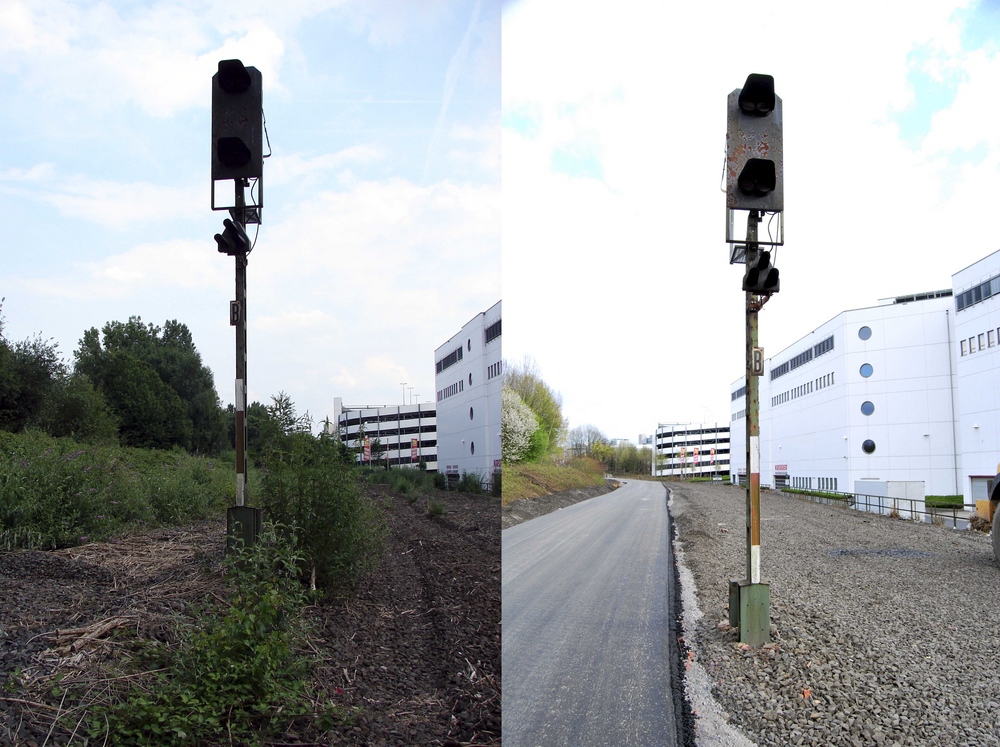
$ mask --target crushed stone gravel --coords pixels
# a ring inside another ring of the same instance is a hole
[[[745,575],[745,489],[733,486],[671,483],[671,509],[677,528],[675,547],[683,564],[682,587],[697,600],[697,613],[685,615],[685,636],[692,653],[688,687],[710,688],[715,705],[703,703],[696,728],[698,746],[740,743],[741,734],[760,745],[903,746],[1000,746],[1000,567],[993,555],[989,535],[879,516],[769,491],[762,492],[761,525],[762,579],[771,583],[771,643],[760,649],[744,647],[728,624],[728,581]],[[718,728],[720,721],[739,731]]]

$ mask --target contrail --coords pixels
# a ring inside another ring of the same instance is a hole
[[[448,108],[454,92],[460,70],[464,65],[467,59],[473,31],[477,25],[481,10],[482,0],[476,0],[471,17],[461,41],[450,61],[445,75],[442,105],[428,147],[427,155],[421,180],[421,184],[425,183],[433,150],[440,138],[440,133],[443,127]]]

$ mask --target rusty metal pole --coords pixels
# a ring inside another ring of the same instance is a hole
[[[236,329],[235,423],[236,459],[236,506],[227,511],[227,549],[231,551],[235,546],[237,539],[242,539],[243,546],[251,547],[262,530],[262,509],[247,507],[246,502],[247,397],[247,342],[246,275],[247,260],[246,251],[239,251],[235,255],[236,285],[235,323]],[[245,230],[247,219],[243,179],[236,179],[236,194],[235,207],[231,212],[233,219]]]
[[[247,348],[246,277],[247,258],[245,253],[237,253],[235,258],[236,276],[236,296],[238,315],[236,332],[236,506],[246,506],[246,435]],[[236,206],[233,218],[246,230],[245,202],[242,179],[237,179]]]
[[[754,360],[761,356],[758,347],[758,313],[766,298],[748,291],[746,295],[746,459],[747,471],[746,506],[746,579],[738,588],[740,642],[759,647],[768,642],[770,633],[769,598],[769,584],[761,583],[760,554],[760,434],[759,411],[759,376],[762,371],[762,360]],[[757,225],[761,219],[758,211],[751,210],[748,217],[746,263],[749,268],[758,256]]]

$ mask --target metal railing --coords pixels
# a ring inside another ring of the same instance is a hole
[[[927,506],[924,500],[919,500],[861,494],[843,493],[835,491],[821,491],[822,495],[815,495],[801,489],[788,489],[780,491],[815,502],[827,505],[839,505],[849,509],[868,512],[901,519],[927,523],[939,524],[958,529],[968,529],[975,506],[931,507]]]

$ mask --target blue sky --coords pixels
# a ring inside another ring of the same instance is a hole
[[[880,298],[950,287],[952,273],[996,250],[995,217],[1000,178],[1000,5],[961,0],[909,3],[844,2],[830,7],[784,0],[763,5],[738,2],[680,3],[638,0],[609,5],[521,0],[504,5],[502,28],[503,267],[506,359],[532,358],[546,381],[561,394],[571,426],[592,423],[612,437],[636,438],[662,422],[729,422],[729,387],[744,371],[742,267],[728,265],[721,174],[725,154],[726,97],[753,72],[773,74],[784,115],[785,245],[776,252],[782,287],[760,314],[760,342],[770,357],[845,309],[876,305]]]
[[[318,420],[331,412],[335,395],[352,405],[400,403],[404,380],[423,401],[433,400],[433,351],[467,321],[500,299],[500,8],[488,0],[391,0],[384,2],[232,3],[173,0],[149,3],[3,0],[0,4],[0,181],[0,289],[8,338],[16,340],[38,333],[55,340],[68,360],[85,330],[135,315],[157,325],[174,318],[189,325],[224,403],[233,401],[234,343],[227,303],[234,297],[233,260],[218,253],[213,238],[227,214],[210,210],[209,177],[211,78],[220,59],[237,58],[260,69],[271,157],[264,161],[264,220],[248,268],[249,398],[265,402],[281,389]]]

